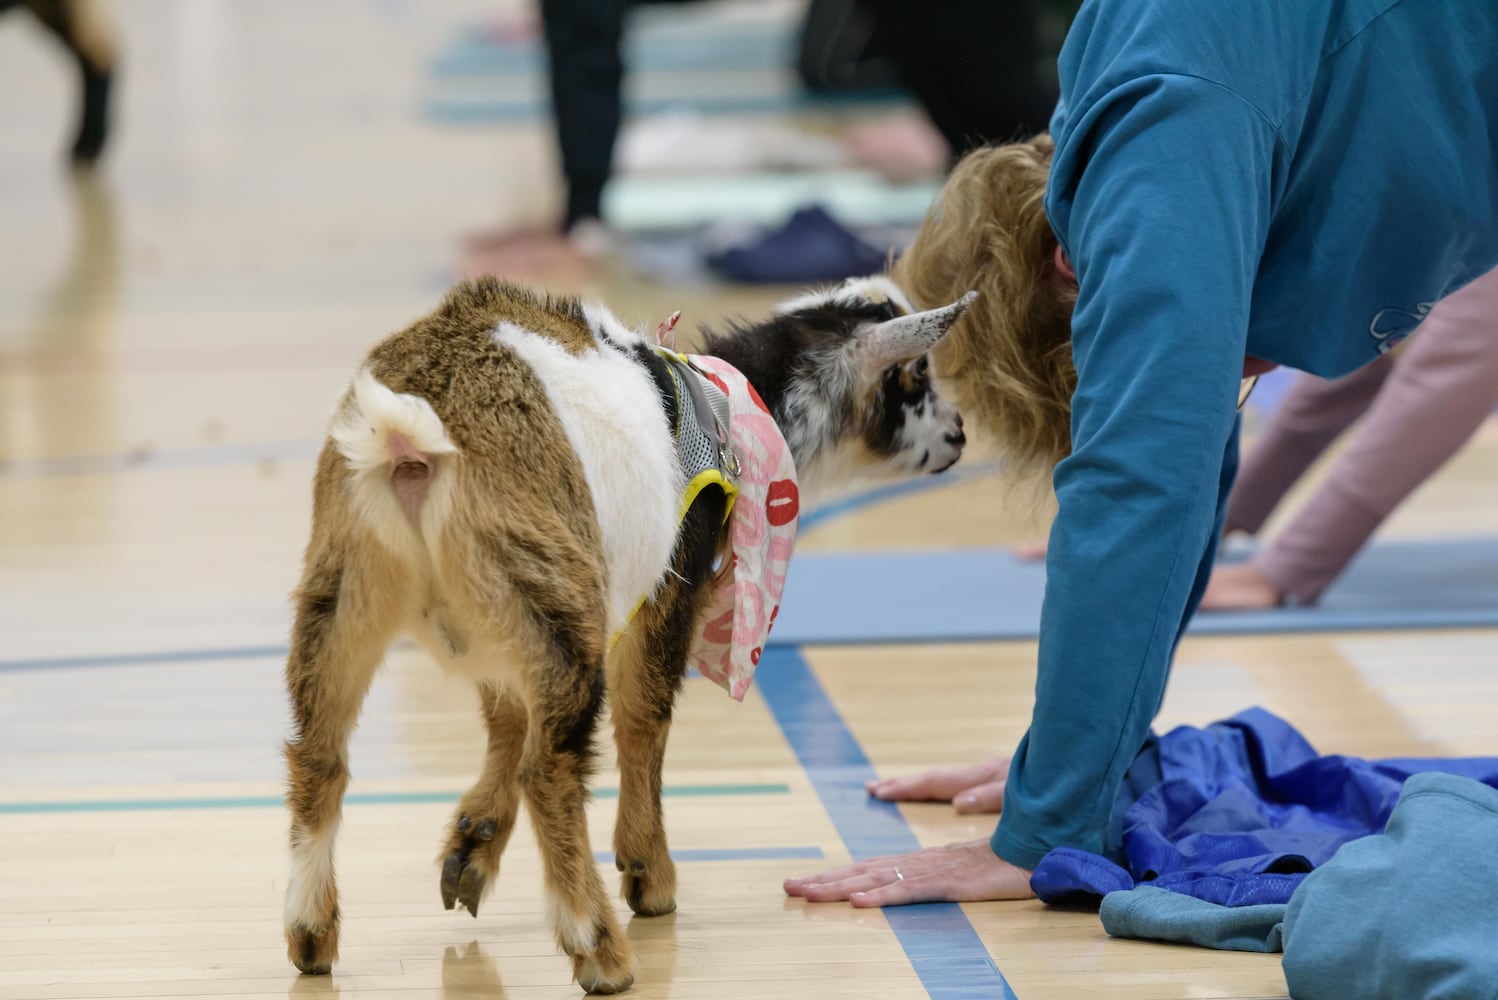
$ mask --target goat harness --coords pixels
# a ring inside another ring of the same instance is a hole
[[[675,425],[672,429],[686,484],[677,517],[683,520],[702,489],[718,485],[728,498],[726,521],[732,553],[731,572],[720,574],[687,662],[703,675],[724,688],[736,700],[744,699],[778,611],[798,526],[799,499],[794,462],[783,434],[751,384],[737,369],[718,358],[685,355],[661,346],[656,352],[665,363],[673,385]]]

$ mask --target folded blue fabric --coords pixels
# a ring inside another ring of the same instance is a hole
[[[787,284],[834,281],[876,273],[885,267],[886,253],[868,244],[821,208],[813,206],[798,210],[783,227],[762,235],[746,243],[708,254],[708,263],[724,277],[737,282]]]
[[[1385,833],[1347,844],[1325,865],[1307,876],[1286,909],[1283,925],[1284,970],[1291,995],[1299,1000],[1492,1000],[1498,993],[1498,841],[1498,792],[1470,779],[1443,774],[1419,774],[1407,780]]]
[[[1186,943],[1215,949],[1269,953],[1282,951],[1282,926],[1287,904],[1265,904],[1236,907],[1227,907],[1190,896],[1145,885],[1129,890],[1110,893],[1102,899],[1100,915],[1105,931],[1112,936]]]
[[[1093,900],[1143,883],[1229,907],[1287,902],[1308,873],[1329,860],[1344,843],[1383,831],[1407,777],[1420,772],[1450,772],[1498,788],[1498,758],[1366,760],[1340,756],[1321,756],[1291,725],[1257,707],[1203,729],[1183,726],[1148,744],[1132,766],[1114,808],[1104,857],[1066,848],[1050,852],[1035,870],[1031,885],[1044,902]]]

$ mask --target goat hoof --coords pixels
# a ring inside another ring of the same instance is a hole
[[[453,910],[458,896],[458,886],[463,869],[463,858],[456,852],[447,857],[444,862],[440,882],[441,894],[445,910]]]
[[[588,995],[607,995],[621,993],[629,989],[633,984],[634,978],[632,974],[627,974],[617,981],[595,980],[591,986],[581,978],[579,983]]]
[[[440,882],[440,887],[444,908],[450,910],[456,905],[460,905],[476,918],[486,879],[484,872],[470,860],[469,852],[466,848],[448,855],[443,864]]]
[[[627,872],[622,861],[615,862],[623,874],[621,881],[621,894],[635,914],[648,917],[661,916],[674,912],[676,908],[674,896],[674,873],[664,878],[658,875],[653,877],[642,861],[630,861]]]
[[[328,975],[338,955],[338,930],[336,922],[322,930],[314,930],[303,924],[295,924],[286,929],[287,950],[289,959],[302,973],[310,975]]]
[[[499,821],[493,817],[477,820],[465,812],[454,823],[448,851],[441,863],[440,888],[444,908],[450,910],[459,905],[475,917],[488,880],[498,868],[498,851],[494,842],[499,832]]]
[[[591,995],[617,994],[628,990],[634,983],[634,972],[628,954],[603,954],[604,948],[590,954],[573,958],[575,982]]]
[[[482,895],[485,882],[485,877],[481,870],[471,865],[464,868],[458,884],[458,901],[476,918],[480,899]]]

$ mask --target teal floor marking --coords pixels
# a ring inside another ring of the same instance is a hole
[[[0,814],[33,814],[150,811],[198,809],[233,809],[282,807],[285,801],[282,796],[246,796],[242,797],[201,797],[101,800],[19,802],[0,802]],[[665,797],[688,798],[773,795],[790,794],[789,785],[776,783],[759,784],[723,784],[667,786],[662,790]],[[391,792],[387,793],[348,793],[344,799],[345,805],[374,805],[444,803],[457,802],[461,792]],[[593,791],[595,798],[614,799],[619,795],[618,788],[600,788]]]

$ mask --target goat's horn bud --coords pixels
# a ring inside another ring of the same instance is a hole
[[[977,291],[969,291],[955,302],[939,308],[913,313],[885,321],[870,328],[862,335],[865,349],[875,367],[881,367],[919,356],[929,350],[947,334],[958,319],[967,311],[978,296]]]

